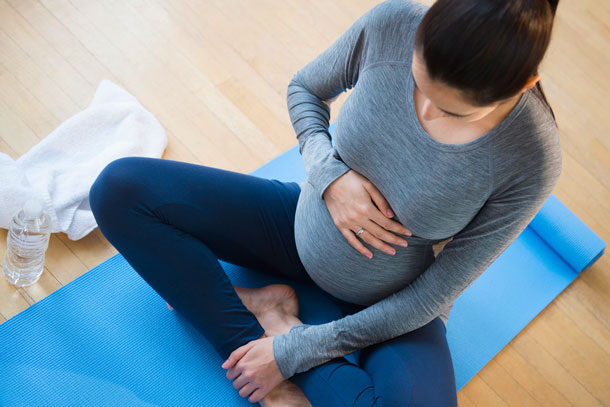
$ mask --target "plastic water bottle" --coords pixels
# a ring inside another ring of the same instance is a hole
[[[8,282],[14,286],[21,287],[33,285],[38,281],[44,269],[45,254],[49,244],[50,232],[49,226],[50,222],[49,216],[43,209],[43,204],[37,199],[29,199],[24,206],[13,218],[9,227],[7,238],[7,250],[4,257],[3,266],[3,273]]]

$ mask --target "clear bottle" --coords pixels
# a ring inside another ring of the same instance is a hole
[[[21,287],[33,285],[38,281],[44,269],[45,254],[49,244],[50,232],[50,217],[43,209],[43,204],[37,199],[29,199],[24,206],[12,219],[7,236],[7,248],[3,263],[3,273],[8,282],[14,286]]]

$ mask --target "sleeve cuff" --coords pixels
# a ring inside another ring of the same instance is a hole
[[[288,379],[294,375],[298,366],[298,360],[295,353],[291,348],[291,338],[290,336],[293,331],[305,328],[309,324],[298,324],[291,327],[289,333],[275,336],[273,342],[273,352],[276,363],[281,374],[284,379]]]
[[[317,180],[317,187],[315,186],[319,197],[323,200],[324,193],[329,186],[333,182],[341,176],[351,169],[351,168],[341,161],[337,160],[329,161],[329,165],[325,168],[325,172],[320,174]]]
[[[323,195],[325,191],[332,182],[351,169],[350,167],[343,162],[336,149],[331,143],[330,135],[325,133],[320,132],[312,135],[307,139],[307,143],[301,147],[301,153],[304,162],[307,175],[307,181],[313,187],[320,199],[323,199]]]

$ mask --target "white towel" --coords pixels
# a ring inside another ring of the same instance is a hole
[[[89,205],[89,190],[99,173],[113,160],[128,156],[161,157],[167,145],[167,138],[163,128],[156,118],[129,93],[111,81],[103,80],[97,89],[90,106],[64,122],[50,134],[15,161],[6,154],[0,152],[0,227],[8,229],[12,218],[30,197],[39,197],[51,219],[50,233],[65,232],[70,240],[77,240],[87,235],[97,226]]]

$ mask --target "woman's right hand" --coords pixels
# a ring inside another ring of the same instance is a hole
[[[356,233],[363,227],[364,232],[359,235],[361,239],[378,249],[389,254],[395,254],[395,249],[381,240],[398,245],[407,241],[395,235],[391,231],[399,234],[412,235],[410,231],[400,223],[389,218],[394,216],[388,203],[385,198],[372,182],[355,171],[350,169],[330,184],[324,192],[323,197],[336,226],[351,245],[358,251],[369,258],[373,256],[372,252],[365,247],[357,237]]]

